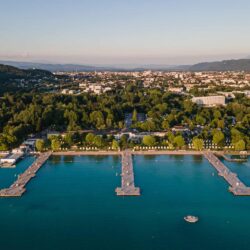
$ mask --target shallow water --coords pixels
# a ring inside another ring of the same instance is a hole
[[[120,158],[111,156],[107,157],[59,157],[53,157],[41,168],[36,177],[27,185],[27,193],[20,199],[0,199],[0,249],[33,249],[63,249],[105,250],[120,249],[141,250],[180,249],[249,249],[250,241],[250,197],[235,197],[228,191],[228,185],[222,178],[218,176],[214,168],[204,159],[198,156],[134,156],[135,177],[136,185],[141,188],[143,194],[139,197],[117,197],[114,191],[116,187],[120,185]],[[13,169],[8,169],[9,173],[0,170],[0,181],[6,185],[12,182],[14,178]],[[182,218],[188,214],[198,215],[200,219],[197,224],[188,224]],[[23,171],[33,159],[29,158],[17,164],[16,171]],[[242,177],[247,178],[247,173],[242,172]]]

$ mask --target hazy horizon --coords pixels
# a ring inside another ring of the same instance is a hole
[[[170,60],[162,58],[158,59],[148,60],[140,62],[140,60],[135,61],[130,61],[130,58],[124,60],[120,59],[119,61],[110,61],[106,59],[105,62],[100,61],[96,60],[73,60],[61,59],[55,60],[43,59],[28,57],[0,57],[0,61],[13,62],[17,62],[45,64],[68,64],[96,66],[118,66],[116,67],[122,66],[126,67],[147,66],[172,66],[191,65],[199,63],[219,61],[226,60],[249,59],[248,56],[233,55],[235,56],[207,56],[196,58],[193,60],[189,60],[185,58],[182,61],[182,58],[175,58],[175,60]]]
[[[221,60],[247,58],[250,54],[250,35],[249,31],[250,21],[249,13],[250,7],[250,2],[246,0],[240,0],[236,2],[231,0],[212,1],[182,0],[173,1],[167,0],[158,0],[152,1],[142,0],[132,1],[106,0],[80,1],[56,0],[52,2],[48,0],[28,0],[24,1],[11,0],[1,3],[0,27],[1,31],[0,50],[0,60],[25,61],[32,62],[85,64],[98,65],[112,65],[116,64],[135,65],[155,64],[160,65],[180,65]]]

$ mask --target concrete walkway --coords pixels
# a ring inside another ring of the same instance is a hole
[[[244,183],[240,181],[236,174],[230,171],[212,152],[206,152],[205,151],[204,156],[218,172],[218,174],[224,178],[228,183],[230,185],[229,190],[230,191],[235,195],[238,196],[250,196],[250,187],[247,187]]]
[[[116,188],[116,192],[118,196],[139,196],[140,194],[140,188],[136,187],[135,188],[134,178],[133,163],[132,159],[132,155],[130,151],[128,150],[127,150],[122,153],[122,175],[121,173],[122,179],[121,188]]]
[[[25,187],[31,179],[35,177],[37,172],[43,165],[48,159],[51,155],[51,152],[45,152],[47,153],[42,153],[28,169],[23,173],[18,176],[18,178],[9,188],[3,189],[0,190],[0,197],[18,197],[22,196],[26,189]]]

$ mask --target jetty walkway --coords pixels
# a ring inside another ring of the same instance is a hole
[[[132,159],[132,155],[130,151],[128,150],[124,150],[126,151],[122,152],[122,172],[121,177],[122,175],[121,187],[115,189],[117,195],[120,196],[139,196],[140,194],[140,188],[136,187],[135,188],[134,178],[133,163]]]
[[[235,195],[238,196],[250,196],[250,187],[247,187],[244,183],[240,181],[236,174],[230,171],[212,152],[204,152],[204,156],[212,165],[218,172],[218,174],[224,178],[229,184],[230,185],[229,190],[230,191]]]
[[[0,197],[18,197],[22,196],[26,189],[25,187],[31,179],[35,177],[38,171],[48,159],[51,155],[51,152],[47,152],[39,155],[39,156],[31,166],[23,173],[18,176],[18,178],[9,188],[3,189],[0,190]]]

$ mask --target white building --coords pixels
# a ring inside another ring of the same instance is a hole
[[[225,105],[225,100],[226,100],[225,96],[208,96],[204,97],[194,97],[192,98],[192,102],[196,103],[197,105],[208,106],[212,106]]]
[[[180,94],[183,93],[184,89],[181,87],[172,87],[168,88],[168,91],[172,93]]]

